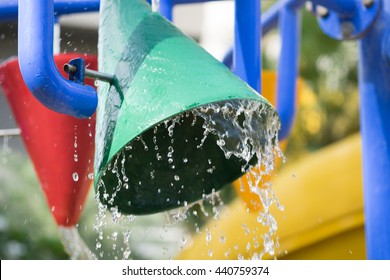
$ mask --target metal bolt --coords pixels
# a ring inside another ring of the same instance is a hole
[[[353,33],[354,33],[355,29],[355,27],[352,22],[348,21],[345,21],[341,23],[341,31],[343,38],[350,38]]]
[[[375,0],[362,0],[364,5],[366,8],[370,8],[375,4]]]
[[[86,77],[92,78],[110,83],[112,83],[114,80],[114,75],[112,75],[104,73],[89,69],[85,68],[84,72]],[[77,71],[78,70],[76,66],[68,63],[64,64],[63,68],[65,72],[71,74],[75,74]]]
[[[318,5],[316,6],[317,14],[317,15],[321,17],[322,18],[326,18],[329,14],[329,10],[326,8],[322,6]]]

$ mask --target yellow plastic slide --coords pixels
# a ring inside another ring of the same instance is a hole
[[[275,218],[278,225],[275,255],[266,254],[262,258],[309,259],[365,259],[364,226],[361,163],[361,141],[359,135],[354,135],[307,156],[281,170],[273,180],[273,188],[279,201],[284,207],[284,212],[273,206],[271,213]],[[249,259],[263,251],[263,236],[268,230],[258,222],[259,212],[255,211],[249,212],[242,199],[238,199],[223,210],[218,221],[213,220],[203,227],[202,233],[195,235],[191,245],[180,253],[178,259],[233,259],[242,258]],[[208,232],[206,241],[206,227]]]

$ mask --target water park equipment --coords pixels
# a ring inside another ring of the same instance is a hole
[[[97,120],[97,147],[95,161],[95,184],[102,202],[125,213],[147,214],[181,206],[196,201],[242,175],[242,160],[234,158],[226,159],[224,153],[219,150],[213,135],[218,126],[230,131],[231,135],[239,135],[237,126],[221,123],[211,130],[210,136],[199,145],[204,135],[204,124],[200,121],[195,122],[192,110],[207,104],[229,104],[232,116],[241,114],[234,106],[234,101],[253,101],[263,105],[259,111],[251,116],[261,143],[275,140],[266,138],[270,130],[268,122],[273,115],[273,110],[269,103],[193,42],[157,13],[153,13],[146,1],[102,1],[102,21],[100,33],[100,69],[115,76],[115,81],[106,87],[102,85]],[[66,81],[58,76],[50,63],[51,44],[46,43],[19,56],[21,71],[28,86],[37,98],[45,100],[44,104],[51,109],[77,117],[85,117],[93,113],[97,98],[94,89],[74,81]],[[33,39],[43,37],[52,38],[52,25],[53,7],[34,2],[20,6],[19,29],[20,46],[32,44]],[[177,116],[187,114],[180,122],[175,136],[167,135],[164,127],[158,128],[161,123],[172,121],[174,127]],[[152,145],[158,148],[140,157],[136,155]],[[203,173],[208,162],[213,162],[214,172]],[[246,160],[250,165],[258,161],[253,152]],[[168,153],[159,164],[154,164],[156,156]],[[115,32],[115,44],[112,43],[112,28],[122,32]],[[191,148],[199,144],[198,154]],[[53,91],[57,92],[48,99],[47,94]],[[127,181],[128,174],[132,174],[132,180]],[[42,48],[45,55],[38,55]],[[168,79],[173,79],[172,83],[167,83]],[[33,32],[28,31],[33,26]]]
[[[388,58],[389,54],[388,39],[388,26],[390,6],[389,1],[373,0],[314,0],[309,2],[313,4],[313,12],[320,13],[319,22],[322,29],[330,36],[337,39],[359,39],[359,82],[361,102],[361,129],[363,145],[363,165],[365,220],[365,226],[367,241],[367,258],[372,259],[389,259],[390,231],[390,225],[384,221],[390,207],[389,200],[390,190],[387,183],[389,179],[389,155],[387,147],[389,142],[389,126],[386,111],[389,101],[387,94],[389,90],[389,83],[385,76],[389,69]],[[285,116],[293,116],[293,105],[291,101],[295,87],[291,88],[296,76],[296,65],[297,53],[299,9],[307,1],[301,0],[278,1],[276,6],[263,16],[262,22],[262,30],[269,29],[278,22],[283,26],[283,42],[281,66],[288,62],[289,67],[280,66],[278,71],[286,71],[285,79],[279,78],[278,88],[282,88],[283,82],[288,88],[279,91],[277,107],[278,111],[286,110],[287,114],[281,114],[282,130],[288,131],[281,134],[281,138],[288,134],[290,119],[285,120]],[[239,32],[247,26],[255,27],[255,34],[260,34],[260,28],[256,27],[260,20],[260,12],[255,12],[253,16],[249,16],[252,9],[244,9],[252,4],[259,6],[257,1],[236,0],[236,5],[243,9],[236,9],[236,26],[237,32],[236,43],[233,53],[234,69],[238,75],[248,81],[257,91],[260,85],[252,85],[251,79],[244,74],[256,72],[259,78],[259,69],[252,69],[248,63],[254,61],[259,66],[260,55],[245,60],[244,55],[248,55],[252,52],[241,51],[249,43],[249,49],[259,51],[260,38],[254,37],[254,41],[247,39],[254,34],[249,32]],[[75,86],[76,94],[70,95],[81,100],[92,100],[85,107],[74,104],[67,99],[58,103],[54,101],[52,108],[56,109],[57,104],[67,104],[59,110],[79,116],[86,116],[92,114],[96,105],[92,89],[83,87]],[[172,5],[183,3],[205,1],[161,1],[161,11],[171,15]],[[50,32],[38,38],[42,41],[52,38]],[[43,93],[40,86],[32,86],[33,92],[38,88],[38,94]],[[290,49],[285,42],[292,42],[295,47]],[[257,23],[255,25],[245,24],[253,20]],[[23,46],[34,46],[34,44],[19,44]],[[57,77],[56,78],[60,85],[64,82]],[[48,64],[46,68],[53,70],[52,66]],[[20,7],[20,12],[29,13]],[[244,68],[247,72],[243,73],[239,70]],[[35,19],[30,17],[22,17],[31,20]],[[39,14],[45,17],[45,12]]]
[[[18,124],[21,130],[21,135],[28,152],[33,162],[50,210],[57,224],[62,227],[72,227],[77,224],[88,192],[92,181],[95,125],[95,116],[83,120],[60,114],[48,109],[32,96],[24,81],[19,69],[18,59],[11,59],[2,63],[0,67],[0,83]],[[47,64],[39,66],[42,71],[34,79],[44,78],[44,72],[48,67],[61,69],[63,64],[75,57],[82,56],[93,69],[97,67],[96,57],[79,54],[61,54],[53,58],[53,36],[33,43],[47,44],[48,50],[47,55],[51,54],[51,59],[45,60]],[[77,1],[69,4],[64,1],[56,1],[53,11],[57,17],[65,14],[98,9],[99,5],[98,1]],[[0,2],[1,20],[17,19],[18,8],[17,1]],[[68,74],[61,70],[56,72],[59,79]],[[34,48],[28,48],[20,53],[26,53]],[[45,99],[51,99],[51,90]],[[55,20],[53,15],[51,21]]]
[[[216,103],[223,109],[224,104],[232,104],[236,101],[250,100],[267,104],[265,100],[243,83],[224,66],[178,30],[157,13],[152,12],[145,1],[104,1],[101,5],[102,12],[100,33],[99,52],[99,70],[108,73],[115,73],[119,85],[107,85],[99,88],[100,101],[98,106],[97,125],[97,134],[101,139],[97,144],[95,166],[97,187],[103,202],[118,207],[121,212],[136,214],[148,214],[186,205],[200,199],[242,175],[242,161],[233,156],[228,161],[217,145],[218,136],[204,136],[205,123],[193,114],[192,110],[204,105]],[[253,115],[252,121],[258,122],[257,127],[258,131],[267,131],[268,119],[273,113],[265,107],[259,116]],[[225,131],[229,131],[229,140],[234,139],[238,133],[237,127],[226,123],[218,123]],[[127,186],[118,188],[118,176],[125,176],[133,179],[124,182]],[[209,167],[211,161],[214,171],[203,174]],[[118,172],[109,171],[113,166],[118,164]],[[167,126],[171,126],[174,131],[168,136]],[[233,118],[239,111],[230,113]],[[200,145],[202,137],[207,139]],[[112,34],[112,30],[119,31]],[[237,110],[233,107],[229,110]]]
[[[49,110],[34,98],[29,91],[21,76],[17,59],[12,59],[1,64],[0,69],[0,83],[20,129],[23,140],[37,173],[50,210],[57,224],[64,227],[71,227],[77,224],[88,192],[93,178],[94,133],[95,115],[89,119],[78,119]],[[63,54],[55,57],[56,64],[60,66],[76,56],[81,54]],[[94,69],[97,65],[96,57],[84,57]],[[62,71],[63,76],[67,74]]]

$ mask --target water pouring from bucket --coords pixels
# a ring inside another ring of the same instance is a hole
[[[201,199],[238,178],[257,163],[267,160],[263,154],[277,144],[278,118],[274,109],[268,102],[200,47],[157,13],[153,12],[143,0],[128,1],[102,0],[99,36],[99,71],[114,74],[116,78],[113,84],[100,84],[97,118],[95,165],[95,188],[102,203],[123,213],[140,215],[159,212],[187,205]]]

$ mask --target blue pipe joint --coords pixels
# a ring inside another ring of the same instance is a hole
[[[71,81],[73,81],[80,84],[84,84],[85,74],[85,70],[86,64],[84,59],[80,58],[76,58],[69,61],[69,65],[74,66],[75,66],[76,71],[68,71],[68,79]]]
[[[377,18],[382,5],[382,0],[363,1],[347,0],[333,0],[329,2],[346,1],[343,3],[350,1],[353,5],[349,6],[349,9],[344,11],[345,12],[331,10],[328,6],[324,7],[330,10],[318,16],[319,25],[325,34],[334,39],[339,40],[353,40],[362,38],[372,26]],[[327,1],[314,0],[313,2],[323,2],[326,6]]]
[[[98,100],[96,91],[93,87],[66,80],[60,73],[56,67],[53,56],[54,7],[53,0],[31,1],[25,1],[19,0],[18,47],[18,53],[19,65],[24,81],[31,92],[43,105],[52,110],[57,112],[79,118],[86,118],[91,116],[95,112]]]

